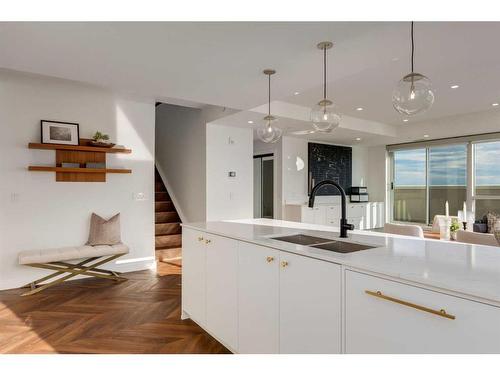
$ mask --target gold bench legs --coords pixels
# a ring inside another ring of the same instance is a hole
[[[54,270],[57,271],[23,286],[23,288],[31,288],[31,290],[22,294],[22,296],[32,295],[59,283],[78,275],[84,275],[114,280],[115,281],[123,281],[128,280],[117,272],[98,268],[98,266],[111,261],[125,254],[118,254],[107,257],[97,257],[89,258],[79,263],[74,264],[63,262],[39,263],[28,264],[30,267]],[[40,284],[43,282],[67,273],[68,274],[50,282],[45,284]],[[101,259],[95,263],[88,265],[89,263],[99,259]]]

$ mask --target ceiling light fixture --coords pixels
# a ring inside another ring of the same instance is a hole
[[[497,106],[500,104],[498,103],[492,103],[492,106]]]
[[[267,69],[262,72],[268,76],[268,114],[263,118],[264,122],[257,130],[257,135],[259,139],[266,143],[275,143],[281,138],[282,134],[282,130],[272,124],[276,122],[277,118],[271,115],[271,108],[270,110],[271,102],[271,76],[277,72],[272,69]]]
[[[424,137],[425,138],[429,138],[429,135],[428,134],[424,134],[423,138]]]
[[[251,120],[248,121],[249,124],[253,124],[254,122]]]
[[[356,140],[357,141],[361,141],[361,138],[357,137]]]
[[[317,105],[311,110],[310,118],[314,128],[316,131],[326,133],[330,132],[335,128],[339,126],[341,116],[335,112],[333,102],[327,99],[327,50],[333,48],[333,43],[328,41],[317,43],[317,48],[323,51],[323,99],[319,101]]]
[[[403,122],[408,122],[410,120],[406,119],[403,119]]]
[[[299,95],[301,93],[299,92],[294,92],[294,95]]]
[[[450,86],[451,89],[455,89],[461,87],[458,85],[454,85]]]
[[[363,108],[362,107],[358,107],[357,109],[356,107],[356,111],[363,111]]]
[[[411,73],[404,76],[399,82],[393,92],[392,99],[394,109],[398,112],[409,116],[426,111],[431,107],[434,101],[434,94],[432,90],[432,86],[430,80],[425,76],[419,73],[414,72],[414,23],[412,20],[410,33],[411,45]]]

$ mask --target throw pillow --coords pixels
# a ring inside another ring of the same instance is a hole
[[[89,237],[88,240],[87,245],[95,246],[96,245],[113,245],[117,244],[121,242],[120,225],[120,215],[119,213],[115,215],[108,220],[106,220],[94,213],[92,213],[90,225]]]

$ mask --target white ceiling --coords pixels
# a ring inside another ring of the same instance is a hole
[[[391,96],[394,85],[409,69],[409,24],[397,22],[237,23],[107,23],[0,23],[0,67],[92,83],[161,101],[177,101],[225,106],[247,111],[263,104],[267,101],[267,82],[261,71],[265,68],[275,68],[278,72],[273,78],[273,99],[309,107],[321,98],[322,56],[315,43],[330,39],[336,44],[329,54],[329,92],[342,114],[400,126],[403,118],[392,109]],[[500,51],[497,47],[500,23],[454,22],[424,22],[415,24],[416,54],[416,70],[428,76],[434,84],[436,100],[431,110],[412,119],[408,123],[491,109],[491,103],[500,100]],[[449,88],[453,83],[461,86],[456,91]],[[356,107],[363,107],[364,111],[355,111]]]

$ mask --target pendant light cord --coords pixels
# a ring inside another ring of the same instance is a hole
[[[411,39],[411,73],[414,73],[414,23],[412,20],[411,25],[411,29],[410,33]]]
[[[271,75],[268,75],[268,114],[270,117],[270,108],[271,92]]]
[[[327,76],[326,68],[327,60],[327,51],[326,47],[323,48],[324,54],[324,90],[323,88],[324,95],[324,99],[328,98],[327,97],[327,84],[326,86]]]

